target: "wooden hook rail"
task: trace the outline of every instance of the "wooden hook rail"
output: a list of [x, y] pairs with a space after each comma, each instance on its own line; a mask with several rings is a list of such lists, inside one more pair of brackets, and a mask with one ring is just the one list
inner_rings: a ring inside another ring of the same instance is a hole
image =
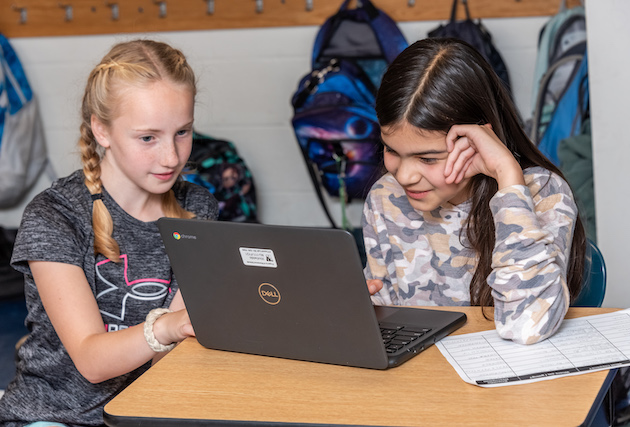
[[[339, 8], [342, 0], [62, 0], [0, 0], [0, 32], [9, 37], [55, 36], [190, 30], [320, 25]], [[495, 18], [554, 15], [558, 9], [560, 0], [468, 0], [472, 18]], [[453, 0], [373, 0], [374, 4], [386, 12], [396, 21], [448, 20]], [[577, 4], [579, 0], [570, 0], [567, 5]]]

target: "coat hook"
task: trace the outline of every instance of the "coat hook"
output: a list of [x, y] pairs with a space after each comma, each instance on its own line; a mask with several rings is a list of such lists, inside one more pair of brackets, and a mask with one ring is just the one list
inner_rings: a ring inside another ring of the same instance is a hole
[[215, 0], [204, 0], [207, 4], [207, 9], [206, 13], [210, 15], [213, 15], [215, 10]]
[[167, 5], [166, 1], [153, 0], [153, 3], [159, 6], [159, 18], [166, 18], [167, 14]]
[[415, 5], [415, 0], [408, 0], [408, 7], [414, 7]]
[[306, 0], [306, 11], [312, 11], [313, 9], [313, 0]]
[[255, 0], [256, 2], [256, 12], [259, 13], [263, 13], [263, 0]]
[[119, 18], [119, 7], [118, 3], [114, 3], [106, 2], [106, 6], [110, 8], [111, 10], [111, 18], [113, 21], [117, 21]]
[[18, 7], [14, 5], [11, 6], [12, 10], [17, 11], [19, 12], [20, 16], [19, 24], [26, 24], [27, 20], [27, 8], [25, 7]]
[[65, 11], [65, 21], [68, 22], [72, 21], [73, 17], [73, 9], [72, 5], [70, 5], [59, 3], [59, 7], [64, 9]]

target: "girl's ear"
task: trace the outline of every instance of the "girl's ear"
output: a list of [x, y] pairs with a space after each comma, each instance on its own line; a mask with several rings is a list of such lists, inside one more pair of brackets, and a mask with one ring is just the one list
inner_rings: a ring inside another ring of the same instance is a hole
[[98, 144], [105, 148], [109, 148], [110, 146], [109, 132], [107, 126], [102, 123], [95, 115], [91, 115], [91, 126], [92, 132]]

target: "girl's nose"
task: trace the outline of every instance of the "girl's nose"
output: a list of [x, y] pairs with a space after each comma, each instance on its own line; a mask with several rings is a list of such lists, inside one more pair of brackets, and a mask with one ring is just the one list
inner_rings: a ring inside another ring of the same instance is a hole
[[164, 144], [161, 151], [161, 162], [163, 166], [170, 167], [175, 167], [179, 162], [179, 158], [176, 144], [174, 140], [173, 141], [169, 141]]
[[422, 175], [418, 169], [406, 159], [400, 162], [399, 166], [396, 171], [395, 177], [398, 182], [403, 186], [411, 185], [418, 182], [422, 179]]

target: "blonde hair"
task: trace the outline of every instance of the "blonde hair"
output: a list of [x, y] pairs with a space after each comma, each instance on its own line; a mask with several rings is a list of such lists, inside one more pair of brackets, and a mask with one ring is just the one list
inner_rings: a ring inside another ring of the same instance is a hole
[[[117, 107], [121, 104], [121, 89], [129, 85], [140, 86], [165, 80], [189, 87], [194, 97], [197, 93], [194, 73], [182, 52], [164, 43], [148, 40], [136, 40], [115, 45], [96, 67], [90, 73], [83, 98], [81, 113], [82, 119], [79, 144], [86, 186], [93, 197], [92, 223], [94, 232], [94, 254], [100, 253], [115, 262], [120, 262], [120, 247], [112, 236], [113, 222], [110, 214], [100, 196], [102, 192], [101, 171], [100, 165], [106, 150], [97, 143], [92, 130], [91, 121], [93, 116], [106, 126], [110, 126], [118, 113]], [[162, 195], [162, 210], [167, 217], [191, 218], [195, 215], [183, 209], [176, 200], [172, 189]]]

